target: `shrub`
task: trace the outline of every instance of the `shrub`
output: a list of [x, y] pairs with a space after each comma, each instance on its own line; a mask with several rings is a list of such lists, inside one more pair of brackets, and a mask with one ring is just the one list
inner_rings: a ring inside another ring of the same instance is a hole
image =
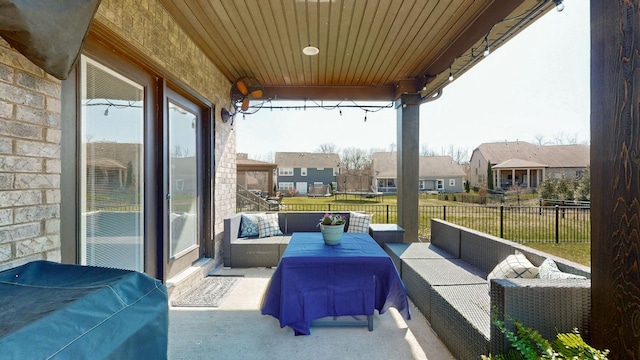
[[528, 360], [549, 359], [573, 359], [578, 360], [583, 359], [606, 360], [609, 350], [597, 350], [586, 343], [582, 338], [577, 329], [574, 328], [572, 333], [559, 333], [554, 341], [549, 341], [545, 339], [535, 330], [526, 327], [518, 321], [514, 321], [516, 329], [515, 333], [509, 330], [505, 327], [503, 322], [495, 320], [493, 323], [500, 328], [512, 345], [514, 349], [506, 354], [491, 355], [487, 356], [483, 355], [481, 356], [483, 360], [501, 360], [524, 359]]

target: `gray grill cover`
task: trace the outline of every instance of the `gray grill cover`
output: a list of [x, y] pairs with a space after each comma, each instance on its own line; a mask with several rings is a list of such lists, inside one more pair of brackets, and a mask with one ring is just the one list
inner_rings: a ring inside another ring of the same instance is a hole
[[53, 76], [61, 80], [66, 79], [78, 58], [91, 23], [101, 0], [0, 0], [0, 34], [8, 43], [32, 62]]

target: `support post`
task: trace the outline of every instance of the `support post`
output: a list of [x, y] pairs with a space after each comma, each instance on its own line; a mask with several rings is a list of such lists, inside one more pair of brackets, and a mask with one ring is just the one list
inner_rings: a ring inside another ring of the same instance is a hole
[[640, 0], [621, 1], [601, 0], [591, 0], [591, 151], [590, 155], [591, 169], [592, 283], [591, 294], [592, 318], [591, 335], [592, 345], [601, 349], [606, 348], [610, 349], [609, 359], [640, 359], [640, 273], [638, 263], [640, 256], [640, 153], [640, 113], [637, 108], [640, 97], [640, 79], [638, 73], [640, 66], [640, 23], [638, 19]]
[[418, 238], [419, 220], [418, 215], [419, 183], [419, 112], [420, 98], [419, 94], [403, 94], [396, 100], [397, 118], [397, 157], [398, 201], [398, 224], [405, 229], [405, 233], [404, 242], [417, 242]]

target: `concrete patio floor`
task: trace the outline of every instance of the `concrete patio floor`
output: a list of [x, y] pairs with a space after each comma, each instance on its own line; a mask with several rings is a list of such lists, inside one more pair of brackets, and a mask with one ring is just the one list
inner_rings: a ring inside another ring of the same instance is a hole
[[427, 359], [432, 360], [455, 359], [437, 337], [417, 308], [411, 303], [412, 319], [407, 321], [393, 308], [381, 315], [374, 315], [374, 331], [370, 332], [366, 327], [340, 327], [312, 326], [310, 336], [294, 336], [293, 330], [287, 327], [280, 328], [278, 319], [260, 314], [260, 303], [272, 273], [273, 269], [229, 269], [215, 268], [211, 274], [226, 276], [242, 276], [240, 282], [219, 308], [199, 308], [171, 307], [169, 318], [169, 340], [168, 359], [175, 359], [324, 359]]

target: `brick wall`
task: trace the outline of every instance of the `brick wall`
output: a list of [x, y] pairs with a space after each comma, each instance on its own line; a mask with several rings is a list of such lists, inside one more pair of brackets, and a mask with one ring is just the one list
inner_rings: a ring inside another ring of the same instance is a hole
[[61, 136], [60, 123], [60, 81], [47, 74], [11, 48], [5, 41], [0, 38], [0, 270], [20, 265], [29, 261], [40, 259], [60, 261], [60, 140]]

